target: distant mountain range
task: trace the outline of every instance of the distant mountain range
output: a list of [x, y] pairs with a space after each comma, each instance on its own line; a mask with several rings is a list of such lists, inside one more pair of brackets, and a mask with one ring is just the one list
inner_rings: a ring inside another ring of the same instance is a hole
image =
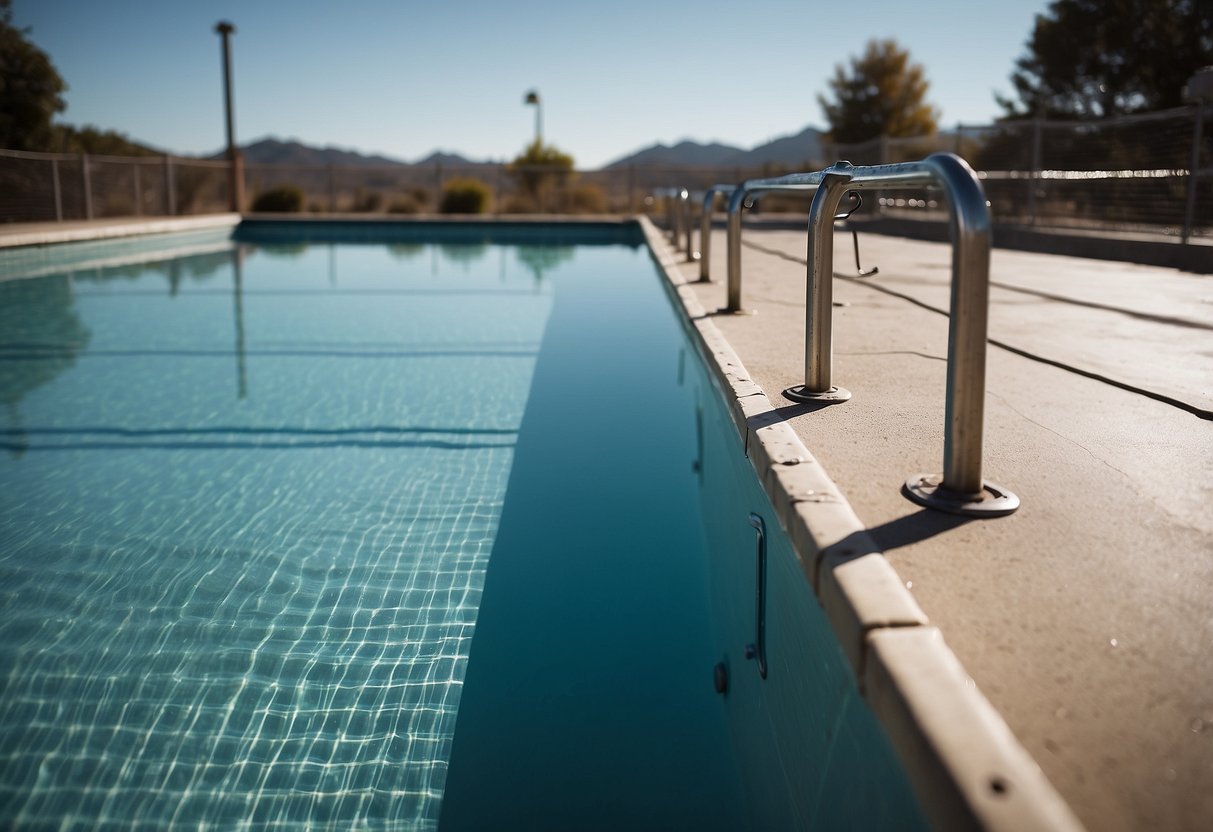
[[[604, 171], [630, 166], [656, 168], [733, 167], [751, 169], [765, 166], [804, 167], [821, 160], [822, 132], [809, 126], [797, 134], [778, 138], [749, 150], [719, 143], [702, 144], [687, 140], [670, 147], [658, 144], [636, 151], [604, 166]], [[492, 162], [471, 160], [458, 154], [436, 151], [424, 158], [413, 162], [333, 147], [314, 147], [299, 142], [267, 137], [241, 147], [246, 163], [298, 166], [375, 167], [421, 167], [472, 168], [496, 164]], [[220, 151], [207, 158], [220, 159], [225, 155]]]
[[[284, 141], [270, 136], [241, 147], [246, 164], [266, 164], [296, 166], [375, 167], [434, 167], [440, 164], [445, 167], [477, 167], [493, 163], [473, 161], [457, 154], [436, 151], [414, 163], [379, 155], [369, 155], [330, 146], [321, 148], [310, 146], [297, 141]], [[220, 159], [225, 158], [225, 152], [221, 151], [207, 158]]]
[[671, 147], [656, 144], [623, 157], [605, 166], [606, 170], [621, 168], [629, 165], [647, 167], [717, 167], [760, 168], [764, 165], [798, 167], [821, 161], [822, 147], [822, 132], [811, 126], [797, 134], [778, 138], [749, 150], [717, 143], [701, 144], [691, 141], [683, 141]]

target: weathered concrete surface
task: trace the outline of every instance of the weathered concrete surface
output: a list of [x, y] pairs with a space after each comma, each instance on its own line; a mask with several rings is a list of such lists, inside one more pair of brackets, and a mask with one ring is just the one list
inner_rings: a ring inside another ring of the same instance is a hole
[[[782, 413], [835, 481], [968, 671], [1090, 829], [1213, 828], [1213, 566], [1213, 423], [1189, 412], [1213, 410], [1213, 279], [1154, 268], [998, 250], [992, 260], [991, 339], [1063, 366], [1053, 366], [991, 345], [987, 363], [985, 477], [1016, 492], [1024, 503], [1017, 514], [997, 520], [967, 521], [921, 509], [900, 495], [900, 484], [913, 473], [941, 471], [947, 321], [921, 304], [946, 310], [950, 251], [948, 245], [866, 235], [861, 238], [864, 265], [881, 267], [873, 283], [836, 280], [834, 332], [834, 381], [854, 392], [850, 403], [819, 409], [789, 403]], [[804, 233], [746, 230], [743, 264], [745, 302], [757, 315], [713, 317], [755, 380], [771, 397], [802, 380], [804, 309]], [[694, 286], [705, 309], [723, 306], [723, 284]], [[842, 273], [853, 267], [850, 236], [838, 233], [835, 266]], [[712, 274], [724, 276], [725, 239], [713, 238]], [[1070, 366], [1144, 391], [1139, 393], [1065, 369]], [[682, 273], [695, 280], [697, 264], [685, 264]]]

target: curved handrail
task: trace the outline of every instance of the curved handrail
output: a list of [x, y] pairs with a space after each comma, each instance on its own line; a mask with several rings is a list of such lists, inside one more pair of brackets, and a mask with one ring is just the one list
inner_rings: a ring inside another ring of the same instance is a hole
[[699, 277], [700, 282], [710, 282], [710, 267], [709, 263], [711, 244], [711, 220], [717, 194], [726, 197], [731, 195], [735, 189], [733, 185], [715, 184], [705, 190], [702, 203], [699, 257], [700, 262]]
[[[746, 180], [734, 187], [728, 202], [727, 217], [727, 256], [726, 263], [727, 281], [726, 312], [737, 313], [743, 311], [741, 301], [741, 211], [751, 203], [749, 198], [760, 193], [777, 192], [815, 192], [824, 176], [824, 172], [819, 172], [799, 173], [773, 178]], [[701, 266], [701, 279], [703, 274]]]
[[680, 199], [680, 195], [685, 193], [685, 189], [674, 187], [654, 188], [651, 192], [652, 196], [663, 201], [666, 215], [666, 234], [677, 249], [678, 241], [678, 212], [675, 206], [675, 200]]
[[941, 187], [947, 192], [953, 248], [946, 395], [943, 475], [911, 477], [906, 483], [907, 496], [924, 505], [956, 513], [991, 516], [1013, 513], [1020, 503], [1015, 495], [982, 479], [982, 459], [991, 233], [989, 206], [977, 175], [963, 159], [951, 153], [936, 153], [918, 162], [856, 167], [843, 161], [825, 170], [810, 209], [806, 303], [805, 382], [802, 388], [793, 388], [785, 394], [797, 401], [838, 400], [839, 389], [831, 385], [832, 345], [833, 216], [844, 193], [851, 190]]
[[697, 256], [693, 246], [692, 236], [693, 232], [692, 213], [692, 203], [695, 195], [686, 189], [682, 189], [680, 196], [680, 211], [681, 229], [684, 235], [685, 242], [686, 262], [693, 262]]

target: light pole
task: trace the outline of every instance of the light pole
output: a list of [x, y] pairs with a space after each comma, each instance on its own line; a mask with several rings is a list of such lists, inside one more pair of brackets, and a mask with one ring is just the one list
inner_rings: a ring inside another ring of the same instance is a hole
[[537, 146], [542, 146], [542, 102], [537, 90], [532, 89], [528, 91], [524, 99], [524, 104], [529, 105], [535, 105], [536, 109], [535, 128], [535, 142]]
[[234, 128], [230, 36], [236, 32], [235, 25], [227, 21], [221, 21], [215, 27], [215, 32], [220, 35], [222, 46], [225, 105], [227, 153], [229, 164], [229, 209], [234, 212], [239, 212], [243, 204], [243, 169], [242, 160], [235, 144]]

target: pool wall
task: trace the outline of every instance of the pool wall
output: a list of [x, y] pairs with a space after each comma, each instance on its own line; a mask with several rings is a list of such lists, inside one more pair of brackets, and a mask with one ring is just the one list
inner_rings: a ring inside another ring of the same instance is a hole
[[[727, 671], [728, 689], [722, 700], [752, 829], [832, 829], [915, 830], [928, 828], [909, 781], [885, 734], [861, 696], [846, 657], [802, 571], [802, 567], [771, 502], [753, 472], [716, 380], [693, 356], [701, 399], [698, 413], [700, 494], [717, 658]], [[753, 514], [762, 519], [765, 563], [763, 656], [766, 675], [761, 675], [757, 656], [748, 657], [747, 645], [756, 645], [757, 532], [749, 520]]]
[[[759, 482], [770, 507], [761, 512], [768, 527], [779, 525], [792, 543], [788, 551], [770, 550], [767, 568], [767, 629], [768, 679], [762, 680], [742, 650], [754, 640], [754, 532], [747, 523], [754, 497], [724, 520], [719, 534], [725, 551], [716, 556], [714, 592], [731, 687], [728, 697], [734, 746], [754, 811], [766, 811], [761, 792], [789, 791], [794, 818], [755, 818], [755, 828], [851, 825], [851, 819], [817, 813], [837, 809], [876, 813], [855, 828], [882, 825], [881, 810], [898, 805], [897, 796], [864, 790], [898, 788], [898, 777], [883, 778], [869, 768], [874, 759], [854, 738], [846, 710], [860, 710], [844, 691], [850, 686], [863, 698], [899, 759], [922, 811], [933, 829], [1081, 829], [1081, 825], [930, 623], [835, 484], [758, 385], [754, 383], [678, 269], [681, 257], [646, 217], [639, 218], [652, 254], [674, 293], [727, 405], [755, 480], [733, 472], [744, 484]], [[836, 778], [847, 769], [847, 751], [860, 755], [859, 780]], [[825, 641], [835, 641], [846, 661], [840, 669], [830, 664]], [[828, 691], [831, 680], [842, 693]], [[828, 808], [818, 795], [832, 798]], [[828, 747], [826, 758], [814, 757]]]

